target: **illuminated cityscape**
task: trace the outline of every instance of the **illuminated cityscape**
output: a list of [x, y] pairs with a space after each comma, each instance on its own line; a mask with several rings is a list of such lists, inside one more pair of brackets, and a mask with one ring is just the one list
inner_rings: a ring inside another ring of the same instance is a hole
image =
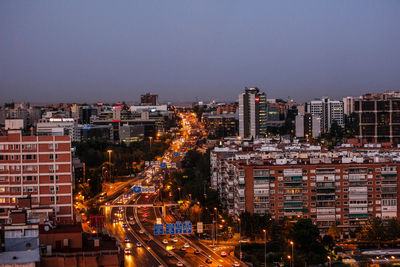
[[387, 0], [376, 2], [358, 0], [327, 2], [312, 0], [289, 3], [268, 1], [260, 2], [209, 1], [163, 2], [141, 1], [33, 2], [3, 0], [0, 4], [0, 114], [0, 266], [8, 267], [161, 266], [265, 267], [336, 266], [400, 266], [400, 103], [399, 2]]

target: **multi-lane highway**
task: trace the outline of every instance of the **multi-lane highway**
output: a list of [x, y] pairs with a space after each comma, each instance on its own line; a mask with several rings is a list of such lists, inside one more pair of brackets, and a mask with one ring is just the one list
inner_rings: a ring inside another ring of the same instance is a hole
[[[138, 266], [142, 267], [161, 266], [241, 266], [237, 263], [235, 258], [229, 255], [223, 257], [204, 245], [193, 235], [177, 235], [169, 236], [165, 235], [157, 236], [154, 235], [154, 225], [158, 219], [164, 223], [175, 223], [174, 217], [167, 211], [168, 216], [163, 217], [159, 207], [156, 207], [148, 204], [159, 202], [159, 194], [163, 179], [161, 170], [159, 166], [151, 165], [134, 179], [114, 189], [113, 193], [109, 195], [103, 203], [105, 206], [104, 212], [107, 222], [106, 226], [113, 235], [117, 237], [125, 253], [125, 266]], [[192, 134], [194, 132], [193, 127], [198, 127], [197, 122], [193, 114], [182, 114], [182, 119], [181, 136], [172, 142], [171, 146], [163, 156], [163, 162], [171, 162], [174, 157], [175, 162], [181, 160], [184, 152], [191, 148], [196, 139]], [[133, 194], [132, 185], [145, 184], [154, 186], [156, 189], [154, 193], [148, 194]], [[179, 152], [179, 156], [175, 157], [172, 156], [174, 152]], [[120, 207], [107, 207], [107, 205], [120, 205]], [[122, 207], [125, 205], [135, 205], [135, 207]]]

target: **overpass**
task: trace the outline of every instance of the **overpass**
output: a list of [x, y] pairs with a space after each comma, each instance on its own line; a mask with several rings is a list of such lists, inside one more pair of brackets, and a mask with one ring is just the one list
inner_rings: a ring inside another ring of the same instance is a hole
[[107, 207], [112, 209], [113, 208], [120, 208], [118, 207], [128, 208], [132, 207], [133, 208], [155, 207], [161, 207], [162, 209], [162, 215], [165, 216], [166, 214], [166, 212], [165, 207], [178, 206], [182, 205], [181, 204], [175, 203], [152, 203], [148, 204], [118, 204], [102, 205], [101, 204], [100, 209], [107, 208]]

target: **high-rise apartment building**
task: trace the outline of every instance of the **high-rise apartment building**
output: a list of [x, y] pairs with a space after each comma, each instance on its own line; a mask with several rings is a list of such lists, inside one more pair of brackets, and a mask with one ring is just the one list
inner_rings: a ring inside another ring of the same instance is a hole
[[154, 95], [149, 93], [145, 93], [147, 94], [141, 95], [141, 105], [145, 105], [154, 106], [158, 105], [158, 95]]
[[239, 135], [243, 138], [254, 138], [265, 137], [267, 130], [267, 101], [265, 93], [260, 93], [259, 88], [246, 88], [244, 93], [239, 95]]
[[348, 96], [349, 97], [345, 97], [342, 99], [343, 103], [343, 113], [348, 116], [352, 114], [354, 111], [354, 106], [355, 100], [360, 99], [356, 97], [352, 97]]
[[400, 97], [399, 93], [389, 92], [390, 93], [378, 94], [370, 94], [362, 96], [360, 99], [355, 100], [354, 105], [354, 111], [359, 117], [359, 129], [358, 138], [365, 142], [375, 143], [378, 142], [391, 142], [395, 144], [400, 144]]
[[344, 127], [344, 109], [342, 101], [332, 100], [328, 98], [323, 98], [320, 100], [315, 100], [311, 101], [306, 105], [307, 109], [306, 112], [321, 117], [321, 132], [324, 133], [330, 132], [329, 131], [333, 122], [336, 121], [336, 123], [342, 127]]
[[275, 219], [281, 219], [286, 218], [293, 221], [303, 218], [310, 218], [324, 233], [332, 226], [337, 226], [345, 237], [352, 231], [366, 223], [370, 217], [379, 217], [386, 219], [399, 217], [400, 211], [398, 188], [400, 180], [400, 149], [375, 147], [353, 148], [347, 146], [331, 151], [326, 150], [322, 147], [296, 143], [291, 144], [261, 143], [260, 141], [246, 144], [238, 141], [226, 141], [222, 146], [216, 147], [211, 153], [211, 187], [217, 190], [222, 204], [231, 215], [238, 216], [244, 212], [263, 214], [269, 214]]
[[0, 221], [7, 221], [8, 209], [14, 207], [17, 199], [23, 197], [31, 196], [32, 202], [32, 207], [49, 207], [54, 209], [56, 219], [61, 222], [73, 222], [72, 195], [71, 151], [71, 140], [69, 136], [22, 136], [21, 129], [9, 129], [6, 136], [0, 136]]
[[295, 121], [295, 131], [296, 137], [318, 137], [321, 133], [321, 118], [318, 116], [308, 113], [303, 116], [304, 115], [297, 115]]

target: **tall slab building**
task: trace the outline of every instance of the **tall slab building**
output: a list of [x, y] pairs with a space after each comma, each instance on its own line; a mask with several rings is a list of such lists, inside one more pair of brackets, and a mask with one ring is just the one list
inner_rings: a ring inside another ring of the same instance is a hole
[[256, 138], [265, 137], [267, 130], [267, 101], [265, 92], [261, 93], [258, 88], [249, 88], [245, 87], [245, 92], [239, 95], [239, 135], [243, 138]]

